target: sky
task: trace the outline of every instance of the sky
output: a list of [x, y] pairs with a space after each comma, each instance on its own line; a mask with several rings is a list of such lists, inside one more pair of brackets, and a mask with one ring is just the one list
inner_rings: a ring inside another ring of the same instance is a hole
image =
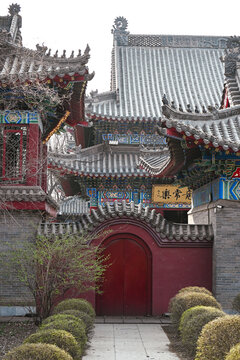
[[[53, 55], [58, 48], [58, 54], [62, 54], [64, 48], [69, 56], [73, 49], [77, 54], [79, 48], [83, 51], [88, 43], [91, 49], [91, 57], [88, 64], [89, 72], [95, 72], [95, 78], [88, 83], [87, 93], [97, 89], [101, 92], [110, 90], [111, 57], [113, 38], [111, 31], [115, 17], [122, 16], [128, 20], [128, 31], [132, 34], [164, 34], [187, 35], [214, 35], [223, 36], [240, 35], [240, 0], [203, 0], [199, 1], [189, 0], [148, 0], [144, 1], [136, 0], [88, 0], [84, 1], [76, 0], [13, 0], [21, 6], [23, 46], [35, 49], [36, 43], [43, 44], [52, 50]], [[0, 0], [0, 16], [6, 16], [12, 0]]]

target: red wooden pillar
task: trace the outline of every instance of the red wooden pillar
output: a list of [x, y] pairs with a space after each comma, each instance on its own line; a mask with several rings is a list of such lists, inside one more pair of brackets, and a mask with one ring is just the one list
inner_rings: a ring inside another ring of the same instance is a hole
[[45, 145], [41, 144], [42, 152], [41, 167], [42, 165], [41, 174], [41, 186], [44, 191], [47, 192], [47, 145]]
[[40, 134], [39, 125], [37, 124], [30, 124], [28, 130], [27, 152], [27, 163], [26, 165], [27, 169], [26, 180], [26, 184], [30, 186], [34, 186], [38, 185], [38, 181], [39, 161], [39, 148]]

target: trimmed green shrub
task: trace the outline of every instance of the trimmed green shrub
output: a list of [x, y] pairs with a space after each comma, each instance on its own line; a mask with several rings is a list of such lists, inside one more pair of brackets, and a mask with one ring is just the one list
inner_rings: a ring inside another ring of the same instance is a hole
[[74, 316], [81, 319], [85, 323], [86, 327], [86, 331], [87, 333], [93, 328], [94, 324], [94, 318], [89, 315], [86, 313], [82, 311], [76, 310], [65, 310], [59, 313], [60, 314], [72, 315]]
[[240, 358], [240, 343], [238, 343], [238, 344], [232, 347], [225, 360], [239, 360]]
[[31, 335], [27, 338], [25, 339], [24, 343], [39, 343], [52, 344], [57, 346], [61, 349], [66, 351], [68, 353], [75, 359], [81, 359], [82, 351], [82, 350], [76, 340], [72, 334], [64, 330], [48, 329], [50, 330], [46, 330], [40, 331]]
[[84, 328], [84, 330], [86, 330], [86, 326], [83, 320], [73, 315], [60, 313], [55, 315], [50, 316], [44, 320], [43, 321], [42, 323], [43, 325], [48, 324], [56, 320], [70, 320], [79, 321], [80, 323]]
[[203, 327], [209, 322], [217, 318], [225, 316], [225, 313], [222, 311], [213, 307], [202, 306], [199, 306], [188, 309], [182, 315], [180, 325], [181, 331], [180, 329], [182, 343], [189, 354], [191, 355], [195, 354], [197, 343], [197, 341]]
[[68, 353], [54, 345], [48, 344], [43, 344], [39, 343], [37, 344], [24, 344], [20, 346], [15, 348], [4, 356], [3, 360], [57, 360], [73, 360], [73, 358]]
[[54, 309], [53, 314], [56, 314], [63, 311], [68, 310], [77, 310], [82, 311], [86, 313], [92, 317], [95, 317], [95, 311], [91, 304], [87, 301], [88, 300], [78, 298], [75, 298], [71, 299], [67, 299], [63, 301], [56, 305], [56, 306]]
[[57, 320], [50, 322], [51, 323], [41, 325], [40, 330], [46, 330], [50, 329], [63, 330], [70, 332], [75, 338], [81, 347], [81, 350], [83, 350], [85, 345], [87, 341], [87, 337], [85, 331], [85, 324], [83, 327], [83, 325], [80, 321], [70, 320], [62, 319], [64, 320]]
[[197, 346], [197, 351], [196, 355], [195, 360], [224, 360], [231, 348], [239, 343], [240, 335], [240, 315], [227, 315], [225, 316], [214, 320], [205, 325], [198, 339]]
[[204, 287], [192, 286], [188, 286], [183, 288], [178, 291], [178, 294], [180, 294], [188, 292], [193, 292], [204, 293], [212, 296], [212, 294], [209, 290]]
[[179, 326], [180, 319], [183, 312], [192, 307], [199, 305], [217, 307], [215, 308], [221, 309], [221, 305], [218, 303], [214, 297], [204, 293], [186, 292], [187, 293], [177, 294], [174, 298], [170, 299], [169, 310], [171, 314], [171, 320], [174, 325], [178, 328]]
[[182, 330], [186, 325], [192, 318], [193, 317], [200, 315], [206, 312], [206, 310], [215, 309], [213, 310], [217, 309], [214, 307], [199, 305], [191, 308], [190, 308], [183, 313], [180, 319], [179, 330], [181, 334]]
[[233, 300], [232, 306], [234, 310], [235, 310], [240, 313], [240, 292]]

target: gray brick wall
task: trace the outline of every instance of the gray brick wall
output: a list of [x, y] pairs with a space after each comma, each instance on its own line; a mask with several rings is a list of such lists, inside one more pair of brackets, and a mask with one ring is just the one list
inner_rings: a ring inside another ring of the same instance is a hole
[[189, 211], [189, 222], [198, 224], [203, 223], [208, 223], [212, 224], [214, 232], [213, 261], [213, 291], [217, 299], [222, 305], [225, 310], [231, 311], [233, 298], [240, 292], [240, 223], [239, 219], [240, 211], [240, 202], [227, 200], [219, 200], [210, 204], [201, 206]]
[[[41, 213], [37, 211], [0, 211], [0, 251], [2, 252], [14, 246], [21, 246], [21, 243], [26, 240], [30, 241], [34, 241], [38, 226], [42, 219]], [[35, 305], [32, 297], [28, 290], [16, 279], [16, 269], [11, 268], [10, 271], [7, 266], [4, 266], [8, 261], [6, 257], [1, 268], [0, 277], [0, 307], [7, 306], [28, 306]]]

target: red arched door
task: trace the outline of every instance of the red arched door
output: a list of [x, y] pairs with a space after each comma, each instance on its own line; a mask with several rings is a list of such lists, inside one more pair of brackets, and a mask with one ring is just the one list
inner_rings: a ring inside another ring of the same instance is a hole
[[103, 294], [97, 295], [96, 300], [96, 309], [98, 315], [107, 315], [142, 316], [151, 314], [151, 255], [150, 251], [144, 242], [138, 238], [130, 234], [121, 234], [110, 238], [102, 245], [105, 247], [104, 254], [109, 256], [108, 262], [111, 264], [107, 270], [102, 288]]

